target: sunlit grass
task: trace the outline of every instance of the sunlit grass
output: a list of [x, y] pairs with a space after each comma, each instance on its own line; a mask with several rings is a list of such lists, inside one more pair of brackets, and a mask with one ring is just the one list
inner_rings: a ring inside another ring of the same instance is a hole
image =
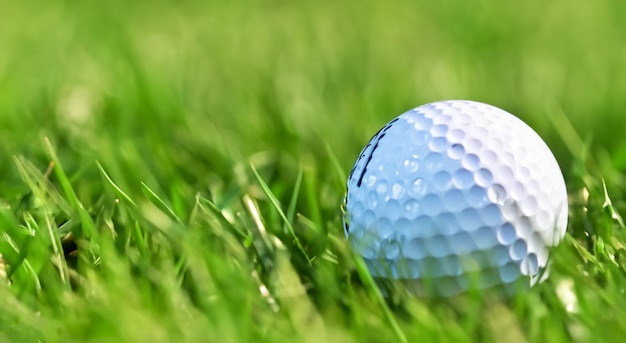
[[[401, 0], [392, 2], [244, 1], [129, 3], [114, 1], [104, 5], [31, 1], [0, 4], [0, 212], [0, 275], [7, 274], [0, 284], [0, 342], [200, 342], [211, 341], [412, 342], [596, 342], [620, 340], [626, 333], [626, 236], [624, 232], [626, 147], [624, 114], [626, 83], [623, 73], [626, 6], [619, 0], [576, 5], [566, 1], [512, 4], [494, 1], [442, 2]], [[347, 174], [362, 147], [378, 128], [409, 108], [440, 99], [469, 99], [486, 102], [515, 114], [535, 128], [553, 150], [565, 174], [570, 200], [570, 222], [566, 238], [554, 251], [549, 280], [509, 300], [474, 292], [449, 300], [416, 298], [397, 285], [386, 298], [361, 261], [351, 253], [344, 237], [340, 210]]]

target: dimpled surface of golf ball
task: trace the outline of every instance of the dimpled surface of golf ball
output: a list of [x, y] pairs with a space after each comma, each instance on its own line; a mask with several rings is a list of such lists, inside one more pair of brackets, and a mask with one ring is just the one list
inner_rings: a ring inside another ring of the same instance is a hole
[[548, 262], [549, 248], [557, 244], [564, 236], [567, 222], [567, 196], [564, 178], [553, 154], [537, 133], [515, 116], [491, 105], [470, 101], [455, 101], [433, 102], [410, 110], [391, 121], [376, 134], [362, 151], [350, 173], [344, 205], [344, 231], [352, 248], [363, 257], [372, 275], [378, 278], [408, 281], [419, 294], [450, 296], [472, 289], [527, 287], [534, 285], [543, 275]]

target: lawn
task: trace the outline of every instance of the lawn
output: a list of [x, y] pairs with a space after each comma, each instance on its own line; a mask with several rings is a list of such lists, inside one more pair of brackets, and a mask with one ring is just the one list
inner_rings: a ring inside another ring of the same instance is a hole
[[[459, 1], [283, 1], [279, 0], [87, 2], [0, 1], [0, 250], [5, 282], [0, 282], [0, 342], [613, 342], [626, 336], [626, 234], [622, 218], [626, 212], [626, 1], [573, 2], [564, 0], [515, 2], [477, 0]], [[453, 299], [419, 299], [400, 289], [385, 299], [357, 256], [350, 251], [343, 232], [340, 207], [349, 170], [369, 138], [390, 119], [415, 106], [442, 99], [469, 99], [489, 103], [519, 116], [543, 137], [557, 158], [566, 179], [570, 201], [568, 234], [554, 251], [550, 279], [526, 292], [505, 300], [475, 291]]]

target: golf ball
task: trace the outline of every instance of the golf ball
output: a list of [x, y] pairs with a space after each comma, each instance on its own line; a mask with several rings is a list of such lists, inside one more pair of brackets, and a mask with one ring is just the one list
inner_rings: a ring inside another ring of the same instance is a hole
[[548, 263], [549, 248], [557, 244], [565, 234], [568, 212], [566, 187], [562, 173], [555, 158], [546, 144], [529, 126], [508, 112], [484, 103], [454, 100], [431, 103], [409, 110], [391, 121], [376, 133], [360, 154], [349, 175], [344, 203], [344, 230], [351, 247], [362, 256], [373, 277], [400, 280], [410, 283], [420, 295], [452, 296], [470, 289], [503, 288], [510, 290], [533, 286], [541, 279]]

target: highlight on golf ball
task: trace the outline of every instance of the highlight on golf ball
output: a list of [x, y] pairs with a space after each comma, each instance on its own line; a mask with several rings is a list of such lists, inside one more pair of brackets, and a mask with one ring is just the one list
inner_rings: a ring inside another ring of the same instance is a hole
[[452, 296], [470, 289], [503, 288], [513, 292], [520, 287], [531, 287], [545, 275], [550, 247], [557, 245], [566, 232], [568, 207], [565, 181], [555, 158], [546, 144], [533, 129], [512, 114], [493, 106], [477, 102], [453, 100], [431, 103], [409, 110], [391, 121], [376, 133], [360, 154], [349, 175], [344, 203], [344, 231], [351, 247], [363, 257], [372, 275], [377, 278], [406, 281], [420, 295]]

